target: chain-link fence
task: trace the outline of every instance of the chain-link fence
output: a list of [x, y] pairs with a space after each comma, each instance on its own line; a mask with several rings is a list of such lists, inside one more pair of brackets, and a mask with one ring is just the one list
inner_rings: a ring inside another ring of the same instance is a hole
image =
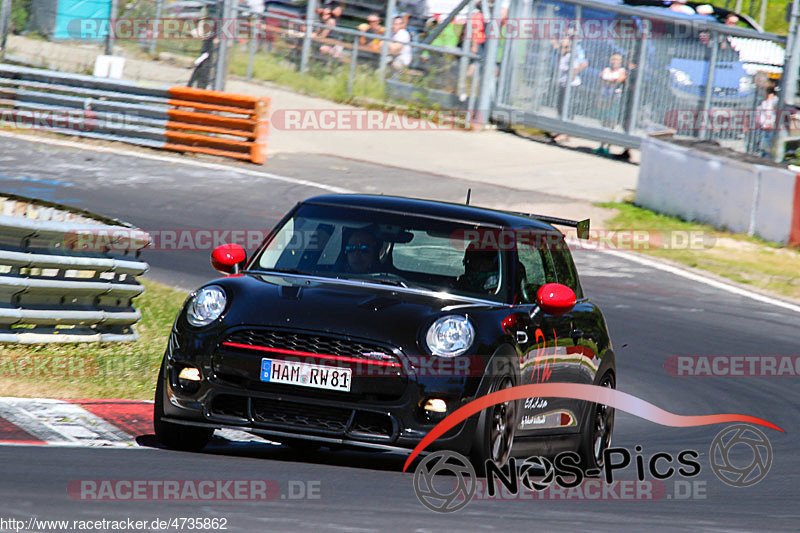
[[660, 9], [657, 17], [645, 17], [642, 10], [587, 0], [527, 0], [519, 3], [511, 21], [536, 21], [526, 32], [507, 27], [509, 37], [503, 57], [496, 108], [506, 116], [511, 111], [529, 125], [627, 146], [637, 146], [642, 135], [654, 132], [674, 132], [677, 136], [716, 141], [737, 151], [761, 153], [764, 119], [763, 105], [782, 70], [785, 38], [779, 36], [686, 16]]

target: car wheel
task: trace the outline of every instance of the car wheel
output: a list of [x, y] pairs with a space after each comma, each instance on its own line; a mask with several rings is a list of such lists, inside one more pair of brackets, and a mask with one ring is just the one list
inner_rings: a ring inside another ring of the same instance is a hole
[[[506, 402], [500, 403], [482, 411], [478, 422], [478, 426], [471, 452], [471, 460], [477, 471], [483, 472], [486, 460], [490, 459], [500, 466], [504, 465], [509, 459], [516, 429], [517, 402], [513, 400]], [[513, 378], [507, 375], [497, 377], [491, 387], [489, 393], [514, 387]]]
[[[584, 472], [598, 471], [595, 475], [594, 473], [589, 477], [598, 477], [604, 468], [604, 451], [610, 447], [613, 431], [615, 415], [615, 409], [602, 404], [591, 404], [591, 411], [582, 432], [580, 447], [578, 451], [581, 457], [581, 467]], [[601, 387], [615, 388], [615, 381], [612, 374], [606, 374], [600, 383]]]
[[156, 389], [154, 411], [154, 421], [155, 434], [158, 441], [169, 448], [186, 451], [196, 451], [202, 449], [209, 441], [213, 434], [214, 429], [187, 426], [163, 421], [164, 411], [164, 396], [163, 391], [164, 365], [162, 364]]

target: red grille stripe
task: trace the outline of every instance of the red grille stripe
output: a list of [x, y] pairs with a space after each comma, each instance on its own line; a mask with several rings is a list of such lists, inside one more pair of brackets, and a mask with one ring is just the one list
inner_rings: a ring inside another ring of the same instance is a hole
[[308, 352], [274, 348], [252, 345], [229, 342], [223, 342], [222, 345], [231, 347], [247, 349], [292, 355], [317, 358], [337, 360], [341, 361], [357, 363], [362, 363], [381, 366], [398, 367], [403, 366], [399, 363], [379, 361], [343, 356], [324, 354], [319, 354]]

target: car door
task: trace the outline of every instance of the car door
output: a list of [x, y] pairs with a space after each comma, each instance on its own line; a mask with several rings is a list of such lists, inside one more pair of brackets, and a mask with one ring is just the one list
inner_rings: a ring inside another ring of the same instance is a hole
[[[574, 263], [563, 239], [559, 238], [555, 244], [540, 249], [520, 247], [517, 253], [520, 284], [519, 303], [534, 310], [538, 290], [543, 284], [557, 282], [572, 288], [577, 298], [577, 304], [571, 312], [557, 316], [540, 311], [526, 322], [525, 336], [518, 336], [518, 342], [527, 337], [527, 342], [520, 342], [522, 384], [569, 382], [573, 383], [592, 383], [594, 376], [592, 349], [585, 346], [584, 338], [586, 333], [584, 324], [590, 321], [594, 311], [593, 305], [584, 298]], [[535, 435], [577, 430], [585, 407], [584, 402], [562, 398], [549, 398], [531, 397], [522, 401], [522, 411], [518, 428], [520, 435]]]

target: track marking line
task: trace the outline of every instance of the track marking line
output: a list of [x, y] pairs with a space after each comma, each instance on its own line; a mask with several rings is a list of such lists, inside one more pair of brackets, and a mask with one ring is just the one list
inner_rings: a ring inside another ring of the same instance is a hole
[[677, 267], [654, 260], [633, 254], [610, 250], [592, 250], [646, 266], [655, 269], [670, 273], [709, 286], [756, 301], [800, 313], [800, 306], [775, 298], [750, 291], [743, 288], [714, 279]]
[[308, 180], [242, 168], [209, 162], [186, 160], [175, 157], [165, 156], [100, 146], [86, 145], [77, 142], [57, 139], [47, 139], [24, 135], [19, 135], [8, 132], [0, 131], [0, 136], [44, 144], [59, 146], [103, 153], [110, 153], [163, 162], [193, 166], [217, 170], [234, 172], [302, 186], [317, 188], [335, 193], [355, 193], [353, 190]]

